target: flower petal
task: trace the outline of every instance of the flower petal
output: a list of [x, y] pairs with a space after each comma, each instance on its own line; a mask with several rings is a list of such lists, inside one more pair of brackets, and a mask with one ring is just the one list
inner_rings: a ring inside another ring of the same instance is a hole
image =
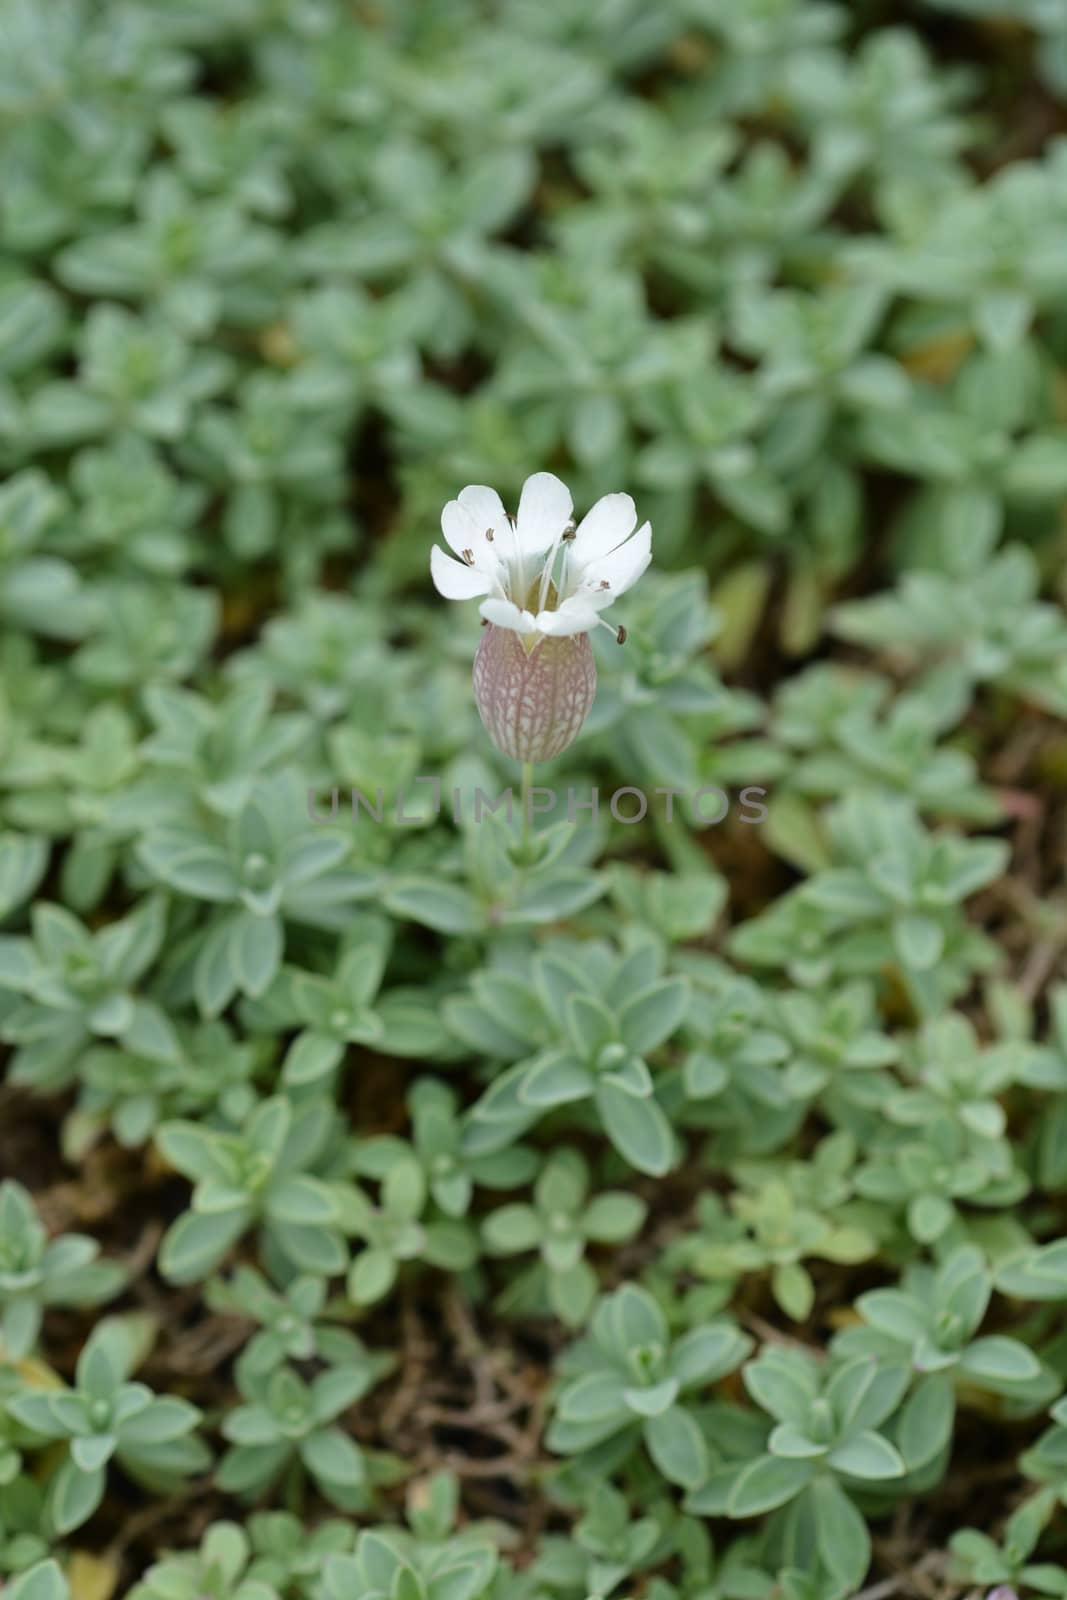
[[[609, 604], [610, 600], [602, 600], [600, 595], [608, 595], [613, 599], [625, 592], [641, 577], [651, 561], [651, 527], [647, 521], [630, 539], [587, 568], [582, 575], [583, 589], [592, 589], [597, 595], [596, 604]], [[608, 586], [605, 591], [600, 588], [605, 581]], [[591, 597], [585, 595], [587, 604]]]
[[449, 557], [435, 544], [431, 551], [431, 575], [435, 586], [440, 594], [452, 600], [461, 600], [486, 595], [494, 585], [490, 574]]
[[535, 619], [537, 630], [541, 633], [552, 636], [569, 636], [588, 632], [597, 625], [599, 619], [596, 609], [585, 601], [584, 597], [574, 596], [566, 600], [556, 611], [540, 611]]
[[524, 556], [541, 554], [555, 542], [572, 516], [573, 506], [571, 494], [565, 484], [551, 473], [539, 472], [527, 478], [522, 489], [517, 517], [517, 529], [520, 547]]
[[[466, 548], [474, 549], [474, 542], [479, 532], [477, 525], [468, 509], [458, 500], [452, 500], [445, 505], [441, 514], [441, 531], [448, 545], [460, 557]], [[484, 528], [478, 542], [484, 544]]]
[[535, 629], [535, 619], [529, 611], [521, 609], [510, 600], [492, 598], [484, 601], [479, 612], [489, 623], [520, 633], [532, 633]]
[[468, 485], [461, 490], [458, 497], [459, 502], [472, 517], [479, 532], [483, 537], [488, 528], [495, 532], [504, 526], [506, 519], [506, 513], [499, 494], [491, 488], [483, 485]]
[[626, 540], [636, 526], [637, 518], [635, 503], [630, 495], [623, 493], [613, 493], [604, 496], [596, 502], [578, 526], [570, 551], [570, 561], [580, 571], [593, 561], [600, 559]]

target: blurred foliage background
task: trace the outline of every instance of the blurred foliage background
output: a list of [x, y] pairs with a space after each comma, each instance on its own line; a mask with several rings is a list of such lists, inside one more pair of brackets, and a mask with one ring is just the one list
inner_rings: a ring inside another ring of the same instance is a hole
[[[1065, 1596], [1067, 1045], [1063, 829], [1067, 815], [1067, 5], [1037, 0], [0, 0], [0, 1572], [5, 1600], [589, 1600], [951, 1599], [996, 1585]], [[466, 483], [493, 484], [512, 508], [528, 474], [563, 475], [579, 509], [624, 488], [653, 525], [655, 569], [619, 608], [628, 643], [597, 642], [601, 689], [585, 735], [542, 776], [561, 790], [677, 789], [676, 818], [551, 817], [525, 862], [503, 817], [483, 827], [415, 783], [432, 773], [448, 798], [515, 782], [477, 723], [468, 681], [478, 624], [433, 595], [427, 562], [443, 505]], [[709, 824], [691, 796], [707, 785], [765, 793], [764, 825]], [[384, 798], [384, 819], [308, 807], [354, 788]]]

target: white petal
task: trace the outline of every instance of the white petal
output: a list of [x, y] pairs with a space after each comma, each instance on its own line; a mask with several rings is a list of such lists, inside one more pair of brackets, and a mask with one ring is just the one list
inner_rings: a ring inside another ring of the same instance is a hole
[[522, 489], [517, 517], [517, 527], [520, 545], [524, 556], [541, 554], [555, 542], [572, 516], [573, 504], [570, 492], [562, 482], [551, 473], [539, 472], [527, 478]]
[[441, 531], [449, 547], [458, 555], [462, 555], [464, 550], [469, 548], [473, 551], [476, 537], [479, 544], [484, 544], [484, 529], [479, 538], [479, 530], [468, 509], [458, 500], [452, 500], [445, 505], [441, 514]]
[[[630, 588], [643, 574], [651, 561], [651, 527], [647, 521], [629, 540], [598, 561], [590, 565], [582, 574], [583, 587], [593, 590], [596, 597], [595, 603], [607, 604]], [[605, 591], [600, 586], [606, 581], [608, 587]], [[601, 595], [611, 596], [609, 600], [602, 600]]]
[[579, 571], [613, 550], [631, 534], [638, 520], [634, 500], [626, 493], [612, 493], [598, 500], [579, 524], [570, 551], [570, 560]]
[[554, 636], [574, 635], [590, 631], [598, 622], [597, 610], [577, 597], [572, 597], [561, 605], [557, 611], [540, 611], [536, 618], [537, 631]]
[[535, 629], [535, 619], [529, 611], [521, 609], [510, 600], [492, 598], [484, 601], [479, 609], [482, 616], [490, 623], [521, 633], [532, 633]]
[[504, 526], [506, 519], [505, 509], [498, 493], [491, 488], [483, 485], [468, 485], [461, 490], [458, 498], [460, 503], [473, 519], [481, 536], [489, 529], [495, 532]]
[[486, 595], [494, 585], [490, 574], [455, 560], [445, 554], [439, 546], [433, 545], [431, 552], [431, 574], [436, 589], [446, 598], [460, 600]]

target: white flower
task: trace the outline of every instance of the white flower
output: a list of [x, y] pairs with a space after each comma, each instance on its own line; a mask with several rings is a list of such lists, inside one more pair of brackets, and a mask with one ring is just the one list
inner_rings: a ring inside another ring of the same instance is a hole
[[558, 637], [586, 633], [604, 621], [599, 614], [639, 579], [651, 560], [651, 528], [647, 521], [635, 532], [637, 517], [633, 499], [623, 492], [602, 496], [575, 528], [571, 493], [556, 476], [542, 471], [525, 479], [515, 519], [508, 516], [496, 491], [481, 485], [466, 486], [443, 510], [441, 520], [443, 537], [459, 559], [452, 559], [436, 544], [431, 551], [431, 574], [439, 593], [452, 600], [485, 597], [479, 611], [487, 622], [521, 634]]

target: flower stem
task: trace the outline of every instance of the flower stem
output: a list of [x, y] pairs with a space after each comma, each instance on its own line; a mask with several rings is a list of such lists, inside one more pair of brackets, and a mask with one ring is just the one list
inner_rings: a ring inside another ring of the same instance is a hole
[[521, 824], [520, 843], [512, 858], [516, 870], [512, 885], [513, 904], [517, 906], [521, 901], [533, 862], [532, 820], [530, 810], [531, 791], [533, 784], [534, 762], [523, 762], [521, 769]]
[[523, 855], [528, 861], [530, 850], [532, 823], [530, 806], [534, 769], [534, 762], [527, 761], [522, 764], [521, 795], [522, 827], [521, 835]]

